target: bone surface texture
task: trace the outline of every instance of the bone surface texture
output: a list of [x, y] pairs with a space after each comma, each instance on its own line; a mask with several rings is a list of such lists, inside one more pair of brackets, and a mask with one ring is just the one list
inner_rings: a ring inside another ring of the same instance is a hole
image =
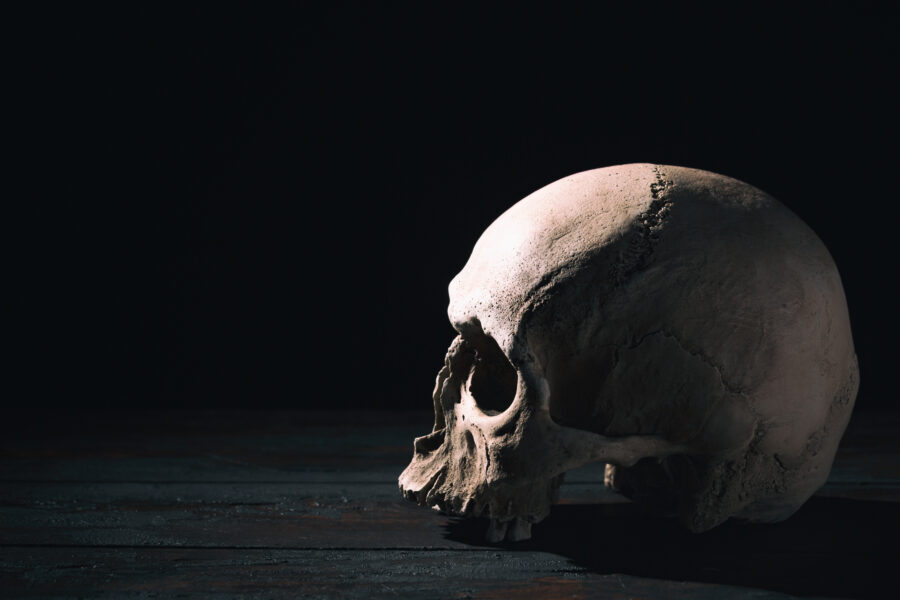
[[532, 526], [548, 514], [565, 471], [597, 460], [606, 463], [606, 484], [655, 510], [677, 516], [691, 531], [705, 531], [730, 518], [769, 523], [790, 517], [825, 481], [856, 398], [858, 372], [844, 294], [835, 264], [822, 242], [796, 215], [766, 193], [735, 179], [690, 168], [632, 163], [574, 174], [540, 189], [505, 211], [479, 238], [465, 267], [449, 284], [449, 318], [458, 335], [449, 349], [433, 390], [434, 431], [415, 440], [413, 459], [398, 480], [406, 498], [456, 515], [490, 517], [489, 540], [527, 540]]

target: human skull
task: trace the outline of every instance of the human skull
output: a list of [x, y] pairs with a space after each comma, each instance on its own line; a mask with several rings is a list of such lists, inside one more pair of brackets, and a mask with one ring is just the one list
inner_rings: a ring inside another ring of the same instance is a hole
[[451, 345], [433, 391], [434, 431], [415, 440], [413, 460], [398, 479], [405, 498], [460, 516], [490, 516], [489, 541], [528, 539], [532, 524], [547, 516], [565, 471], [597, 460], [606, 463], [606, 483], [634, 499], [673, 513], [692, 531], [705, 531], [732, 517], [760, 523], [787, 519], [825, 481], [855, 400], [859, 377], [844, 295], [837, 270], [825, 246], [801, 220], [769, 195], [736, 179], [684, 167], [632, 164], [581, 172], [546, 186], [512, 206], [482, 233], [465, 268], [450, 283], [449, 319], [459, 335]]

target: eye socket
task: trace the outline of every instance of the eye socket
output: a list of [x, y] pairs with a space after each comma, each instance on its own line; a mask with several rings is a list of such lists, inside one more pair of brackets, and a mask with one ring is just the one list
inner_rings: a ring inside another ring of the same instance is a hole
[[491, 415], [499, 414], [509, 408], [515, 398], [518, 377], [516, 371], [504, 355], [495, 341], [487, 335], [482, 335], [467, 341], [474, 351], [468, 377], [465, 386], [467, 392], [474, 400], [479, 409], [486, 414]]

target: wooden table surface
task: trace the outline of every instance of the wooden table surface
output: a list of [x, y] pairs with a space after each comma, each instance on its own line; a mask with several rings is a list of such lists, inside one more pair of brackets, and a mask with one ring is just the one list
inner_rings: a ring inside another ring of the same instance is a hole
[[527, 543], [491, 545], [482, 541], [486, 521], [449, 518], [401, 499], [395, 480], [412, 454], [412, 438], [431, 429], [429, 413], [315, 412], [142, 411], [6, 418], [0, 450], [0, 597], [57, 597], [516, 598], [671, 598], [900, 597], [900, 412], [857, 413], [847, 432], [828, 484], [791, 519], [775, 526], [729, 523], [701, 535], [689, 534], [671, 520], [650, 517], [602, 486], [602, 464], [569, 473], [559, 504]]

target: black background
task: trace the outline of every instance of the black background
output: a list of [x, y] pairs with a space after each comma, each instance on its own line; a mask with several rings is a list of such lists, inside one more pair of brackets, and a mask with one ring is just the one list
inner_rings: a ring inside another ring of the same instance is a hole
[[594, 6], [547, 7], [397, 4], [332, 4], [328, 9], [207, 5], [161, 8], [152, 2], [140, 7], [49, 7], [8, 18], [13, 35], [6, 78], [7, 96], [17, 101], [6, 117], [12, 125], [9, 204], [23, 210], [10, 216], [10, 379], [15, 403], [32, 408], [78, 407], [427, 408], [434, 377], [454, 334], [446, 318], [447, 283], [463, 266], [479, 233], [509, 205], [545, 184], [580, 170], [631, 162], [678, 164], [720, 172], [750, 182], [784, 201], [820, 235], [836, 260], [846, 288], [861, 370], [860, 409], [879, 409], [894, 403], [896, 311], [897, 94], [896, 20], [885, 10], [863, 4], [817, 4], [795, 11], [675, 6], [617, 11]]

